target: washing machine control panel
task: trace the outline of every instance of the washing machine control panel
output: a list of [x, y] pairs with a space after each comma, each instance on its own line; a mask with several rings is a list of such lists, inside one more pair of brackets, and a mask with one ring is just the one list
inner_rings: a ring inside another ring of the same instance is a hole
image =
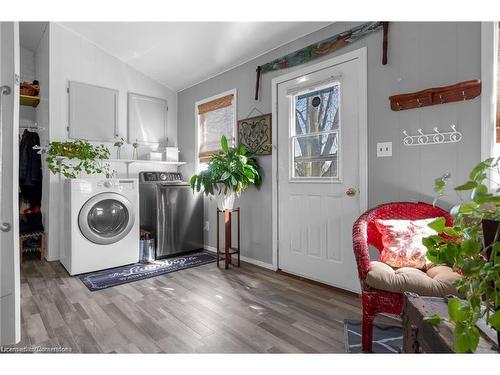
[[124, 190], [122, 189], [129, 190], [133, 190], [136, 185], [136, 181], [129, 179], [121, 179], [117, 180], [113, 179], [108, 179], [110, 180], [104, 180], [100, 181], [97, 183], [97, 187], [101, 188], [110, 189], [117, 189]]

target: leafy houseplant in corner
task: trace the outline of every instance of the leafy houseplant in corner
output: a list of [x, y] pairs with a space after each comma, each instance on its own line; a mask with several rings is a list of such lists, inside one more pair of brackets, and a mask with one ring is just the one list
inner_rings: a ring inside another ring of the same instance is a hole
[[[489, 179], [487, 172], [498, 173], [499, 161], [491, 158], [480, 163], [472, 169], [467, 182], [454, 188], [456, 192], [467, 192], [470, 196], [452, 209], [451, 213], [455, 219], [452, 227], [446, 226], [444, 218], [439, 218], [428, 225], [439, 233], [422, 240], [427, 249], [427, 258], [435, 264], [449, 264], [458, 272], [462, 274], [462, 278], [456, 282], [455, 286], [464, 299], [454, 298], [448, 300], [449, 319], [454, 325], [454, 348], [456, 352], [475, 352], [479, 342], [480, 332], [476, 325], [483, 318], [488, 325], [497, 331], [497, 337], [500, 330], [500, 243], [498, 222], [500, 218], [500, 190], [497, 185], [494, 192], [490, 192], [486, 184]], [[446, 174], [435, 182], [435, 192], [442, 196], [450, 175]], [[425, 318], [430, 324], [438, 324], [444, 319], [435, 315]], [[492, 232], [483, 230], [485, 223], [496, 223]]]
[[257, 160], [254, 155], [248, 154], [244, 146], [240, 144], [236, 147], [229, 147], [226, 136], [222, 136], [221, 141], [221, 151], [213, 155], [206, 170], [192, 176], [190, 180], [190, 185], [193, 190], [199, 191], [203, 190], [204, 194], [208, 196], [214, 196], [216, 200], [218, 208], [222, 210], [233, 208], [235, 198], [252, 183], [259, 189], [262, 183], [261, 171]]
[[62, 173], [67, 178], [77, 178], [80, 173], [83, 172], [90, 175], [95, 174], [103, 174], [108, 178], [113, 176], [114, 171], [110, 169], [110, 165], [104, 161], [109, 158], [109, 150], [103, 145], [94, 145], [82, 140], [61, 142], [55, 141], [49, 143], [46, 160], [50, 171], [54, 174]]

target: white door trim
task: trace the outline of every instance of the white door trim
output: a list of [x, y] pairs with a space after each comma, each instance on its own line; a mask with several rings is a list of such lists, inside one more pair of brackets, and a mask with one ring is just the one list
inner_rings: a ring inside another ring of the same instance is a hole
[[367, 167], [368, 163], [367, 156], [367, 50], [365, 46], [361, 48], [347, 53], [294, 71], [277, 77], [272, 80], [272, 140], [273, 145], [272, 162], [272, 229], [273, 233], [272, 244], [272, 264], [274, 270], [278, 270], [278, 199], [278, 175], [277, 171], [278, 161], [278, 144], [277, 127], [278, 119], [277, 90], [278, 84], [312, 73], [319, 70], [344, 63], [355, 59], [359, 59], [359, 91], [359, 148], [360, 152], [359, 163], [359, 178], [360, 184], [359, 188], [360, 210], [363, 213], [367, 208], [367, 196], [368, 188]]
[[481, 107], [481, 160], [494, 156], [495, 141], [496, 103], [496, 83], [497, 63], [498, 29], [497, 22], [481, 22], [481, 80], [482, 84]]

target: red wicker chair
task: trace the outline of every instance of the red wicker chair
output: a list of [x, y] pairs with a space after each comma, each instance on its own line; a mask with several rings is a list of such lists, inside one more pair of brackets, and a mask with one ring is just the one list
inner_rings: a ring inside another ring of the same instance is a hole
[[422, 202], [395, 202], [380, 205], [366, 212], [354, 223], [353, 230], [353, 248], [356, 259], [360, 281], [361, 282], [363, 318], [362, 329], [362, 350], [368, 352], [372, 351], [373, 327], [373, 321], [377, 313], [387, 313], [401, 315], [403, 303], [403, 294], [384, 291], [369, 287], [366, 283], [366, 276], [370, 269], [370, 263], [369, 244], [381, 251], [383, 247], [381, 236], [376, 227], [375, 220], [380, 219], [390, 219], [413, 220], [423, 219], [435, 217], [445, 217], [447, 225], [451, 225], [453, 220], [451, 216], [441, 208]]

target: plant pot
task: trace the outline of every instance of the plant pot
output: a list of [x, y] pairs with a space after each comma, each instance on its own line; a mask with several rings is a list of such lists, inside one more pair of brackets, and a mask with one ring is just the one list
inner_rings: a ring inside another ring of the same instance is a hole
[[[486, 219], [482, 219], [482, 224], [484, 243], [485, 248], [490, 246], [491, 244], [500, 240], [500, 221]], [[492, 250], [491, 247], [487, 250], [486, 255], [487, 259], [491, 259], [491, 252]], [[500, 331], [497, 331], [497, 344], [500, 348]]]
[[226, 193], [223, 192], [224, 188], [222, 188], [220, 193], [215, 194], [214, 196], [219, 210], [223, 211], [227, 209], [233, 209], [236, 196], [236, 194], [234, 191], [230, 191]]

